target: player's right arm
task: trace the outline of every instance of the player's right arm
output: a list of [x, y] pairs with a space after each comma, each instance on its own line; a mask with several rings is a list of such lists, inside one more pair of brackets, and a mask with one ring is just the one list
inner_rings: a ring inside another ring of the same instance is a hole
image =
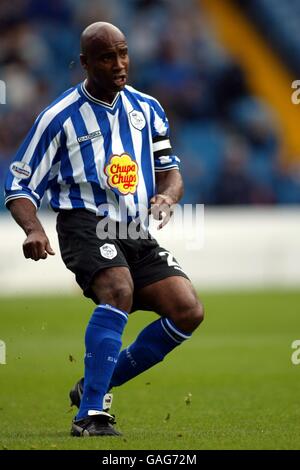
[[37, 216], [37, 212], [49, 181], [54, 176], [53, 171], [53, 165], [57, 160], [58, 150], [60, 146], [61, 130], [61, 125], [55, 114], [51, 110], [43, 113], [39, 116], [17, 153], [10, 167], [5, 184], [5, 203], [15, 220], [23, 229], [27, 237], [23, 245], [24, 256], [34, 260], [45, 259], [47, 254], [54, 255], [54, 252], [50, 245], [48, 238]]
[[19, 224], [24, 231], [27, 237], [23, 244], [23, 251], [25, 258], [30, 258], [36, 261], [47, 258], [47, 254], [53, 255], [55, 254], [51, 246], [43, 227], [36, 214], [36, 209], [30, 200], [23, 198], [17, 198], [8, 202], [8, 208], [16, 222]]

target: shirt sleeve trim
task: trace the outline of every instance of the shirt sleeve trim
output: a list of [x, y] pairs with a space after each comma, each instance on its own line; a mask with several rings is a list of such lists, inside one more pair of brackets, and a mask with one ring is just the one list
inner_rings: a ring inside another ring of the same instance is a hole
[[33, 204], [36, 208], [38, 211], [38, 206], [36, 202], [33, 198], [26, 194], [19, 194], [15, 195], [11, 195], [6, 197], [5, 200], [5, 206], [7, 206], [7, 203], [15, 199], [26, 198], [24, 199], [29, 199]]
[[177, 165], [171, 165], [173, 166], [162, 167], [156, 168], [156, 167], [154, 168], [155, 172], [161, 172], [170, 170], [175, 169], [179, 170], [179, 166]]

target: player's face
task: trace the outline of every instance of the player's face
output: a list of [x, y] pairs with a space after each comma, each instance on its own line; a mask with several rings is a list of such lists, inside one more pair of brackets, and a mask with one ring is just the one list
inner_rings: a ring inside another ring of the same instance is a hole
[[120, 40], [113, 43], [96, 48], [83, 58], [82, 61], [84, 67], [87, 71], [89, 78], [98, 89], [108, 93], [117, 92], [123, 89], [127, 81], [129, 64], [128, 49], [126, 41], [120, 41]]

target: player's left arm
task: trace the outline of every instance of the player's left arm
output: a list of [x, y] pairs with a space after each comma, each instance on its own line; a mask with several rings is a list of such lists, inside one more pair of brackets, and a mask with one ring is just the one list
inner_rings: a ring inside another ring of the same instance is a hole
[[156, 183], [157, 193], [150, 199], [151, 208], [151, 212], [154, 218], [162, 221], [158, 227], [160, 229], [164, 227], [169, 221], [172, 216], [174, 209], [174, 205], [180, 200], [183, 195], [183, 181], [180, 173], [178, 169], [174, 168], [169, 170], [156, 172]]
[[155, 180], [156, 186], [156, 193], [150, 200], [151, 207], [150, 211], [156, 220], [162, 221], [158, 227], [159, 230], [168, 223], [173, 213], [173, 207], [181, 198], [183, 194], [183, 183], [179, 168], [180, 159], [175, 155], [171, 146], [169, 124], [165, 111], [157, 100], [153, 99], [151, 111], [152, 147], [154, 159]]

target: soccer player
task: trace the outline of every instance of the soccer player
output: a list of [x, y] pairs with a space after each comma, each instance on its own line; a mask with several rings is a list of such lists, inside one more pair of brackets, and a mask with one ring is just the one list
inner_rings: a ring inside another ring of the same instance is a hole
[[[16, 155], [6, 181], [6, 204], [17, 223], [22, 227], [27, 237], [23, 245], [24, 256], [37, 261], [55, 253], [37, 216], [37, 212], [43, 195], [47, 191], [51, 207], [58, 212], [57, 229], [62, 258], [67, 268], [73, 272], [85, 296], [90, 297], [96, 304], [87, 327], [85, 337], [85, 362], [83, 393], [78, 402], [79, 411], [72, 423], [71, 434], [75, 436], [119, 435], [112, 416], [107, 412], [104, 398], [108, 390], [124, 383], [163, 360], [166, 355], [190, 337], [203, 318], [203, 310], [189, 279], [169, 252], [162, 248], [150, 235], [121, 237], [120, 226], [134, 221], [143, 235], [147, 232], [140, 218], [140, 207], [152, 208], [152, 214], [164, 225], [171, 218], [167, 209], [179, 201], [183, 191], [183, 185], [178, 166], [179, 159], [174, 155], [170, 144], [168, 120], [157, 100], [127, 85], [129, 61], [126, 39], [121, 31], [109, 23], [98, 22], [90, 25], [82, 32], [80, 60], [87, 76], [85, 81], [66, 91], [40, 114]], [[130, 346], [120, 352], [122, 334], [130, 313], [138, 308], [156, 311], [160, 318], [145, 327]], [[107, 239], [97, 236], [97, 224], [105, 219], [116, 223], [117, 231]]]

